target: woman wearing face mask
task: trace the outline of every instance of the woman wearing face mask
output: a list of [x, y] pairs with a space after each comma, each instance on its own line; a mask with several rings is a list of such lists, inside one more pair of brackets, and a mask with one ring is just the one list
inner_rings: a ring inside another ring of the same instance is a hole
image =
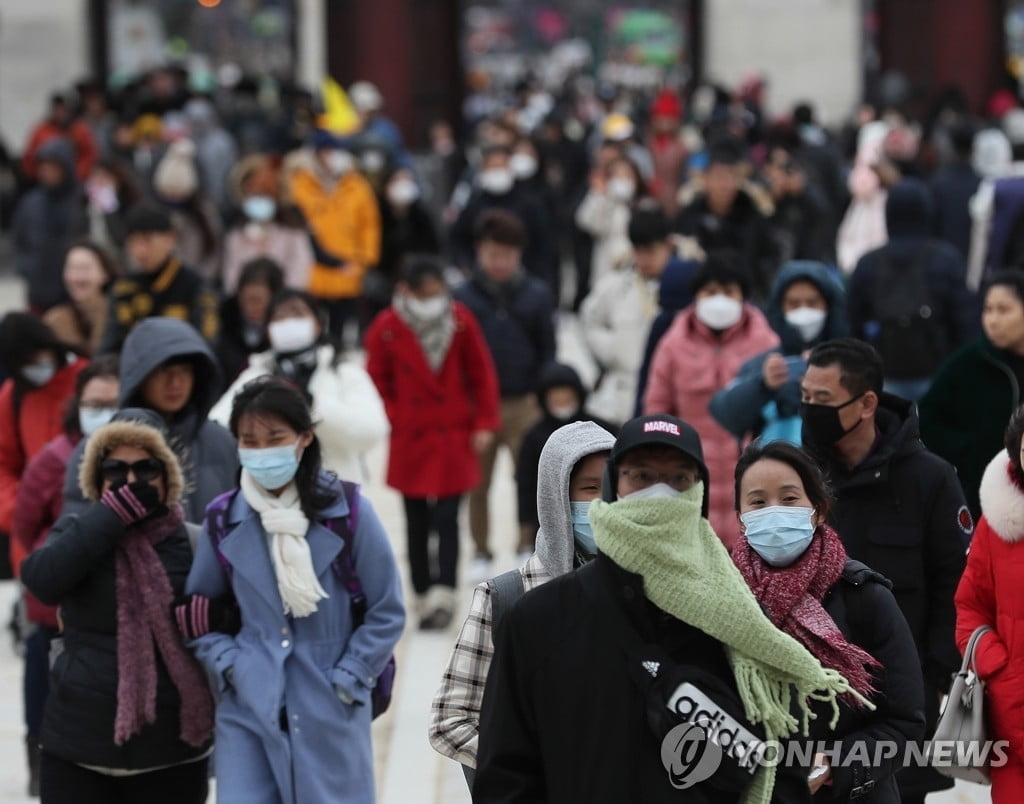
[[[106, 356], [91, 363], [76, 377], [75, 394], [68, 407], [62, 433], [52, 440], [28, 463], [16, 496], [11, 536], [26, 556], [40, 548], [60, 515], [63, 499], [63, 486], [67, 464], [72, 452], [81, 439], [88, 436], [110, 421], [118, 407], [119, 377], [116, 357]], [[26, 617], [35, 626], [26, 640], [23, 694], [29, 779], [28, 791], [30, 796], [39, 796], [39, 737], [48, 687], [50, 641], [57, 635], [59, 625], [56, 607], [43, 604], [25, 589], [24, 594]]]
[[[789, 443], [775, 442], [746, 448], [735, 470], [735, 498], [743, 535], [732, 552], [733, 560], [771, 622], [806, 648], [826, 668], [840, 672], [870, 705], [849, 695], [841, 696], [841, 716], [832, 729], [822, 715], [812, 722], [809, 740], [822, 741], [834, 754], [818, 754], [808, 784], [815, 801], [858, 799], [873, 804], [901, 802], [894, 775], [901, 767], [907, 742], [923, 739], [925, 728], [921, 673], [913, 636], [892, 594], [890, 581], [861, 563], [848, 559], [840, 537], [825, 522], [832, 499], [819, 469], [806, 453]], [[896, 748], [896, 756], [878, 761], [874, 759], [876, 746], [882, 741]], [[852, 758], [855, 745], [860, 752], [867, 748], [866, 762]], [[835, 757], [849, 758], [836, 764]], [[862, 788], [870, 781], [870, 793]]]
[[81, 514], [63, 517], [53, 528], [45, 545], [26, 559], [22, 567], [23, 583], [44, 603], [61, 606], [64, 650], [55, 658], [41, 732], [41, 801], [45, 804], [85, 804], [127, 800], [200, 804], [206, 801], [214, 706], [203, 670], [182, 643], [172, 615], [173, 598], [182, 593], [193, 556], [181, 506], [184, 480], [179, 461], [167, 442], [160, 418], [148, 410], [126, 410], [90, 436], [80, 467], [80, 486], [90, 504]]
[[221, 280], [224, 293], [230, 295], [236, 293], [244, 266], [259, 257], [271, 259], [279, 265], [284, 275], [284, 285], [298, 289], [306, 289], [314, 257], [310, 239], [300, 215], [294, 213], [290, 214], [281, 201], [282, 190], [279, 172], [269, 156], [258, 154], [245, 158], [233, 169], [230, 179], [232, 191], [241, 213], [237, 223], [228, 230], [224, 243], [224, 252]]
[[[412, 255], [403, 266], [392, 307], [375, 319], [366, 336], [367, 368], [383, 399], [392, 428], [387, 483], [403, 494], [407, 528], [408, 552], [421, 629], [446, 629], [454, 613], [459, 543], [458, 514], [462, 496], [480, 483], [478, 454], [500, 427], [498, 379], [489, 351], [472, 312], [450, 298], [440, 262], [424, 255]], [[437, 532], [438, 566], [432, 569], [429, 550], [432, 532]]]
[[235, 294], [222, 302], [219, 315], [220, 325], [214, 350], [226, 382], [233, 382], [248, 365], [251, 355], [269, 350], [270, 346], [267, 334], [267, 316], [272, 300], [284, 288], [284, 277], [280, 266], [270, 258], [260, 257], [250, 261], [243, 266]]
[[63, 281], [69, 300], [52, 308], [43, 316], [43, 320], [61, 340], [79, 350], [82, 354], [90, 356], [97, 352], [106, 327], [109, 302], [107, 290], [118, 274], [118, 267], [111, 257], [92, 241], [82, 240], [71, 245], [64, 262]]
[[779, 345], [779, 340], [760, 311], [744, 300], [748, 289], [744, 278], [724, 255], [712, 256], [695, 275], [691, 285], [695, 302], [679, 313], [655, 350], [644, 398], [644, 413], [667, 413], [684, 418], [700, 432], [711, 480], [711, 507], [709, 519], [716, 533], [730, 549], [738, 536], [728, 482], [739, 454], [739, 447], [735, 437], [716, 423], [709, 410], [712, 397], [732, 381], [743, 364], [752, 357]]
[[[401, 581], [386, 533], [368, 499], [321, 468], [320, 444], [313, 428], [313, 417], [300, 391], [280, 379], [265, 377], [246, 385], [235, 398], [229, 425], [240, 446], [241, 488], [221, 497], [223, 531], [215, 543], [209, 521], [201, 536], [187, 586], [189, 594], [216, 600], [231, 595], [239, 606], [242, 626], [237, 636], [211, 631], [190, 643], [218, 687], [216, 772], [219, 802], [283, 804], [374, 803], [374, 770], [370, 730], [373, 686], [386, 666], [404, 626]], [[365, 610], [359, 623], [350, 592], [334, 563], [344, 545], [339, 530], [346, 533], [352, 568], [365, 596]]]
[[801, 441], [800, 380], [806, 368], [805, 355], [818, 343], [848, 336], [844, 289], [826, 264], [807, 261], [793, 261], [782, 267], [774, 281], [766, 311], [767, 319], [781, 340], [781, 347], [752, 358], [741, 367], [735, 380], [712, 397], [710, 410], [716, 421], [741, 441], [751, 437], [759, 437], [763, 443], [781, 439], [799, 445]]
[[102, 159], [93, 168], [85, 184], [89, 237], [102, 248], [112, 253], [122, 255], [127, 229], [127, 212], [142, 200], [142, 194], [130, 169], [124, 162], [111, 159]]
[[357, 363], [344, 359], [340, 350], [328, 340], [321, 308], [313, 298], [301, 290], [284, 289], [272, 300], [267, 316], [267, 330], [270, 347], [268, 351], [252, 355], [247, 369], [243, 371], [210, 412], [210, 419], [225, 426], [229, 424], [234, 395], [251, 380], [266, 375], [274, 375], [292, 382], [311, 397], [317, 436], [322, 447], [325, 467], [344, 479], [361, 480], [365, 477], [364, 455], [387, 436], [389, 427], [383, 403], [369, 375]]
[[[50, 441], [61, 433], [66, 403], [74, 396], [76, 379], [89, 362], [59, 338], [49, 327], [36, 317], [27, 313], [8, 313], [0, 323], [0, 361], [9, 376], [0, 388], [0, 532], [10, 534], [17, 491], [26, 466]], [[12, 541], [10, 555], [12, 566], [16, 568], [25, 554], [17, 544]]]
[[647, 195], [644, 182], [636, 166], [628, 158], [619, 156], [607, 163], [603, 170], [597, 171], [592, 175], [590, 189], [576, 210], [576, 225], [594, 238], [590, 281], [593, 288], [602, 277], [623, 264], [623, 255], [628, 255], [631, 250], [628, 229], [632, 211], [640, 200]]

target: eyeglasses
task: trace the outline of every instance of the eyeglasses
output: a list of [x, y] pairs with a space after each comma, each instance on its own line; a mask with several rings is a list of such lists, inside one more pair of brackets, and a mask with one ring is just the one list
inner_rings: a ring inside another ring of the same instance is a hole
[[104, 460], [100, 466], [100, 475], [102, 482], [114, 485], [126, 484], [129, 472], [133, 475], [138, 482], [149, 482], [156, 479], [164, 474], [165, 466], [163, 462], [154, 458], [148, 458], [130, 464], [121, 460]]
[[697, 478], [695, 472], [691, 470], [682, 470], [666, 473], [659, 473], [647, 468], [626, 466], [619, 469], [618, 476], [633, 488], [638, 490], [652, 486], [661, 481], [679, 491], [686, 491], [696, 483]]

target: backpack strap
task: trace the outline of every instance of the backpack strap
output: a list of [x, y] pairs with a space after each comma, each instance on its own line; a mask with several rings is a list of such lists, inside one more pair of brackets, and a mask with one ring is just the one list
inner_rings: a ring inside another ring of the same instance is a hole
[[332, 568], [350, 595], [354, 619], [359, 625], [364, 620], [367, 604], [366, 595], [356, 571], [353, 552], [355, 533], [358, 526], [360, 491], [359, 484], [342, 480], [341, 485], [349, 511], [347, 516], [329, 520], [324, 524], [343, 539], [343, 548], [332, 564]]
[[226, 576], [230, 579], [232, 570], [231, 565], [221, 551], [220, 544], [227, 533], [226, 522], [226, 516], [240, 489], [233, 489], [218, 496], [207, 506], [205, 514], [205, 522], [207, 533], [216, 556]]
[[491, 598], [492, 622], [492, 642], [505, 616], [514, 604], [525, 592], [522, 574], [519, 569], [513, 569], [491, 579], [487, 583]]

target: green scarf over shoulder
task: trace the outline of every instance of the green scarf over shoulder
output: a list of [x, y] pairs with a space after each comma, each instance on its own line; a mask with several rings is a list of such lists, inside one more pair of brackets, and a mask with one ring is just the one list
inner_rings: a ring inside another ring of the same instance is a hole
[[[642, 575], [645, 596], [659, 608], [722, 642], [749, 722], [763, 725], [768, 742], [779, 740], [797, 732], [808, 733], [811, 700], [828, 701], [833, 707], [832, 729], [840, 717], [837, 696], [847, 692], [861, 699], [839, 672], [823, 668], [816, 658], [794, 639], [775, 627], [767, 618], [725, 548], [701, 514], [703, 483], [674, 498], [649, 500], [594, 501], [588, 510], [598, 549], [625, 570]], [[746, 804], [767, 804], [771, 798], [775, 777], [775, 767], [761, 767], [745, 797]], [[794, 702], [801, 718], [793, 715]]]

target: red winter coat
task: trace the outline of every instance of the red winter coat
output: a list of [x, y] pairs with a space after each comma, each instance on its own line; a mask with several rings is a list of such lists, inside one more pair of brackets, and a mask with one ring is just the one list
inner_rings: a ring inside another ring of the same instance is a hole
[[[52, 526], [59, 517], [63, 501], [63, 488], [67, 464], [79, 438], [71, 439], [65, 433], [48, 443], [38, 455], [30, 461], [18, 488], [11, 532], [12, 542], [16, 542], [25, 555], [33, 553], [44, 544]], [[57, 607], [43, 604], [25, 589], [25, 597], [28, 618], [31, 622], [58, 628]]]
[[386, 483], [406, 496], [417, 498], [453, 496], [473, 490], [479, 482], [479, 461], [471, 443], [474, 431], [497, 431], [501, 425], [498, 380], [488, 347], [472, 314], [458, 302], [452, 302], [456, 328], [445, 360], [437, 374], [431, 368], [416, 336], [391, 307], [379, 314], [365, 336], [367, 369], [383, 399], [392, 430]]
[[987, 682], [988, 713], [992, 740], [1010, 740], [1010, 766], [1005, 769], [992, 768], [993, 802], [1024, 802], [1024, 604], [1024, 492], [1009, 477], [1007, 455], [1002, 451], [989, 465], [983, 476], [980, 488], [982, 516], [973, 535], [966, 566], [955, 596], [957, 613], [956, 640], [962, 653], [971, 634], [979, 625], [989, 625], [995, 629], [981, 638], [975, 654], [978, 675]]
[[[21, 394], [16, 415], [15, 408], [15, 386], [10, 378], [0, 387], [0, 531], [10, 533], [16, 496], [21, 476], [30, 460], [41, 451], [43, 447], [62, 432], [66, 404], [73, 396], [77, 376], [89, 361], [79, 357], [59, 370], [46, 386], [28, 390]], [[12, 539], [11, 546], [11, 560], [16, 573], [24, 555]]]
[[717, 535], [730, 550], [739, 535], [734, 503], [733, 474], [739, 455], [737, 438], [717, 424], [709, 410], [711, 397], [731, 382], [747, 360], [779, 345], [779, 339], [760, 310], [747, 303], [740, 321], [719, 337], [697, 319], [693, 304], [680, 312], [658, 344], [653, 356], [643, 407], [645, 414], [665, 413], [677, 416], [693, 426], [699, 433], [710, 478], [710, 504], [709, 519]]

